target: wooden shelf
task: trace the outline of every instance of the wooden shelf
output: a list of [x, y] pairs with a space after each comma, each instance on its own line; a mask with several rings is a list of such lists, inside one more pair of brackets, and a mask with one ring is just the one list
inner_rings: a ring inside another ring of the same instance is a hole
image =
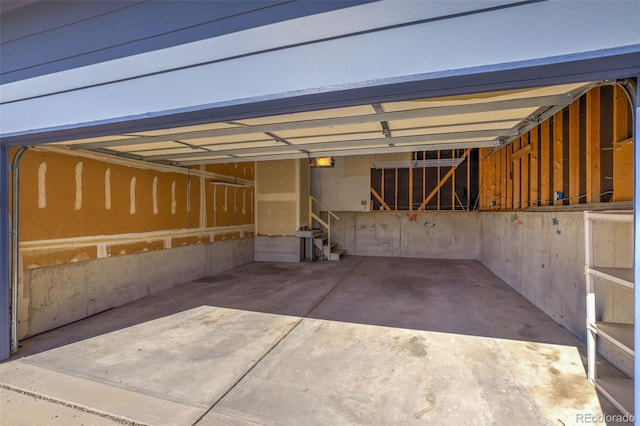
[[587, 271], [594, 276], [607, 280], [611, 282], [629, 289], [634, 289], [634, 268], [594, 267], [587, 267]]
[[631, 356], [634, 356], [634, 325], [632, 324], [609, 322], [597, 322], [595, 325], [595, 329], [597, 334], [613, 344], [617, 347]]
[[634, 415], [634, 380], [628, 377], [599, 377], [597, 373], [597, 364], [596, 360], [600, 338], [608, 342], [621, 353], [634, 357], [635, 353], [634, 324], [600, 321], [596, 321], [596, 278], [604, 280], [608, 283], [633, 290], [635, 278], [634, 268], [608, 267], [595, 267], [593, 237], [597, 229], [592, 225], [595, 221], [629, 224], [634, 222], [634, 210], [611, 210], [609, 211], [584, 211], [585, 233], [585, 270], [587, 305], [587, 335], [588, 377], [590, 382], [594, 384], [598, 391], [624, 414]]
[[598, 377], [595, 384], [598, 391], [599, 391], [619, 410], [625, 414], [634, 414], [634, 380], [630, 378]]

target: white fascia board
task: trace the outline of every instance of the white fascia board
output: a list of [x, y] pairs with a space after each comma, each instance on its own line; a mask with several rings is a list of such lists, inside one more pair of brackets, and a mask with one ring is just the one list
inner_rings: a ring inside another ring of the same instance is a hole
[[116, 81], [237, 57], [331, 38], [419, 21], [433, 19], [507, 5], [519, 2], [494, 0], [472, 1], [422, 1], [386, 0], [290, 20], [172, 47], [59, 72], [7, 84], [2, 87], [1, 103], [7, 102]]
[[[640, 32], [637, 25], [640, 14], [640, 1], [592, 1], [579, 3], [562, 0], [549, 0], [404, 26], [285, 48], [227, 60], [29, 99], [15, 101], [0, 106], [0, 131], [6, 136], [121, 121], [138, 118], [317, 93], [461, 75], [579, 59], [583, 55], [598, 57], [598, 51], [613, 50], [640, 52]], [[5, 92], [6, 88], [57, 76], [73, 79], [88, 78], [85, 74], [97, 66], [115, 66], [129, 60], [137, 75], [147, 72], [144, 59], [158, 51], [132, 57], [9, 84], [2, 87], [2, 99], [21, 99], [28, 89]], [[349, 14], [356, 10], [373, 12], [364, 5], [255, 29], [250, 43], [271, 37], [267, 30], [313, 18], [322, 32], [338, 22], [352, 30], [358, 21]], [[376, 9], [376, 13], [408, 14], [420, 5], [439, 5], [459, 2], [399, 2], [375, 3], [371, 6], [393, 6], [390, 10]], [[184, 48], [194, 48], [187, 45], [166, 49], [156, 61], [174, 61]], [[189, 55], [205, 54], [201, 45]], [[54, 91], [58, 88], [48, 82], [43, 90]], [[544, 31], [537, 25], [524, 25], [533, 22], [544, 22]], [[356, 20], [348, 23], [345, 15]], [[334, 22], [320, 20], [332, 17]], [[387, 22], [376, 21], [379, 26]]]

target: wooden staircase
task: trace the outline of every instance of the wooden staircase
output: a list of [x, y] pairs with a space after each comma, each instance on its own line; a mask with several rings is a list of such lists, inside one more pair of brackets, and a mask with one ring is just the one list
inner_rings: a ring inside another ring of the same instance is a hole
[[[338, 216], [322, 203], [314, 197], [310, 195], [309, 200], [309, 217], [312, 225], [314, 221], [319, 224], [319, 228], [313, 228], [309, 230], [311, 235], [313, 236], [313, 246], [320, 251], [320, 260], [340, 261], [342, 255], [346, 253], [345, 249], [340, 247], [338, 243], [331, 241], [331, 219], [341, 220]], [[326, 221], [318, 215], [313, 212], [313, 206], [314, 202], [327, 212], [327, 219]]]
[[[314, 246], [319, 249], [322, 255], [322, 259], [334, 261], [339, 261], [344, 253], [346, 253], [346, 249], [340, 247], [338, 243], [334, 242], [330, 243], [328, 239], [321, 235], [318, 237], [314, 237]], [[318, 230], [322, 234], [322, 230]]]

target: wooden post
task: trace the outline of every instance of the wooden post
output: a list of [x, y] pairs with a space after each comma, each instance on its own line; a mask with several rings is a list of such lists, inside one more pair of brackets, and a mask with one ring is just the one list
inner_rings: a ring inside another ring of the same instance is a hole
[[550, 121], [546, 120], [540, 125], [541, 137], [541, 155], [540, 160], [541, 170], [540, 174], [541, 182], [541, 195], [540, 197], [542, 206], [548, 206], [550, 203], [551, 173], [550, 129]]
[[[455, 172], [454, 172], [451, 177], [452, 185], [452, 190], [451, 197], [452, 205], [451, 210], [455, 210], [456, 204], [455, 182]], [[455, 155], [455, 150], [451, 150], [451, 158], [453, 159]]]
[[[441, 208], [440, 197], [440, 191], [441, 183], [440, 166], [438, 161], [437, 171], [438, 175], [438, 182], [436, 187], [437, 189], [437, 209], [439, 212]], [[438, 150], [437, 153], [437, 159], [440, 160], [440, 150]]]
[[576, 100], [569, 106], [569, 204], [580, 204], [580, 152], [579, 129], [580, 101]]
[[466, 176], [467, 180], [466, 189], [467, 187], [466, 196], [467, 194], [466, 200], [467, 206], [467, 210], [470, 210], [470, 181], [471, 183], [470, 174], [470, 158], [469, 156], [466, 160], [467, 165]]
[[396, 167], [395, 172], [395, 187], [394, 206], [395, 206], [394, 210], [398, 211], [398, 170]]
[[535, 127], [530, 132], [530, 143], [532, 147], [530, 155], [530, 200], [529, 205], [537, 206], [539, 202], [539, 127]]
[[501, 172], [501, 193], [499, 209], [507, 209], [507, 189], [508, 175], [507, 154], [507, 150], [508, 149], [504, 148], [499, 151], [500, 152]]
[[506, 152], [507, 181], [507, 193], [505, 209], [513, 209], [513, 163], [511, 160], [511, 154], [513, 150], [513, 145], [511, 144], [505, 148]]
[[[513, 160], [513, 209], [521, 209], [521, 193], [522, 189], [521, 184], [521, 160], [520, 156], [514, 157]], [[521, 139], [516, 139], [512, 144], [514, 150], [518, 151], [521, 143]]]
[[613, 128], [613, 190], [614, 192], [612, 201], [628, 201], [633, 200], [634, 183], [633, 158], [633, 141], [630, 137], [629, 133], [628, 118], [628, 101], [622, 88], [615, 86], [614, 91], [613, 119], [614, 123]]
[[587, 203], [595, 203], [600, 202], [601, 185], [600, 166], [601, 158], [600, 154], [601, 146], [600, 140], [601, 136], [600, 131], [600, 88], [598, 87], [593, 89], [586, 94], [586, 169], [586, 185]]
[[[554, 170], [553, 189], [554, 192], [563, 192], [563, 117], [563, 112], [561, 111], [554, 115], [553, 120], [553, 133]], [[554, 197], [553, 205], [562, 205], [564, 200], [556, 200]], [[567, 196], [563, 193], [563, 197]]]
[[530, 175], [529, 158], [531, 147], [529, 144], [529, 133], [522, 135], [521, 141], [523, 148], [527, 148], [527, 153], [521, 157], [521, 203], [520, 208], [524, 209], [528, 208], [529, 204], [529, 179]]
[[414, 170], [411, 166], [411, 168], [409, 168], [409, 211], [413, 211], [413, 178]]

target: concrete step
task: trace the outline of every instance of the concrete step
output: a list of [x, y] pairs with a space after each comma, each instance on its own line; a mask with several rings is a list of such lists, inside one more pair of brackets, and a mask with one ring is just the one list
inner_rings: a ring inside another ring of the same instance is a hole
[[328, 257], [330, 261], [340, 261], [341, 257], [345, 252], [346, 254], [346, 249], [341, 248], [339, 249], [333, 249], [330, 253]]
[[314, 246], [322, 251], [322, 258], [326, 259], [339, 261], [341, 257], [346, 251], [346, 249], [338, 248], [339, 244], [335, 242], [332, 242], [330, 248], [326, 239], [322, 238], [314, 238]]

